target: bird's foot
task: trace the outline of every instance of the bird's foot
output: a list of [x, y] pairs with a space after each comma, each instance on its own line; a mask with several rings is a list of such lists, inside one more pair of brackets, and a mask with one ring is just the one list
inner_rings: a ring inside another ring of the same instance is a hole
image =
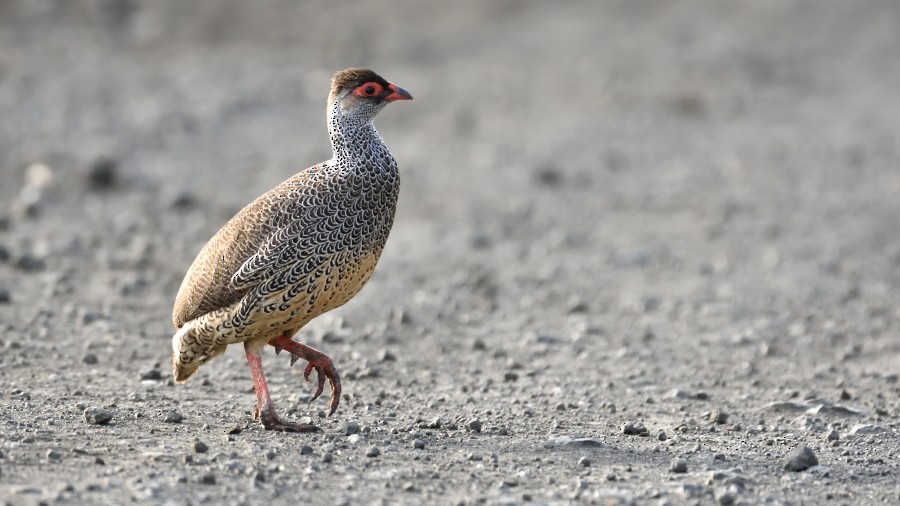
[[323, 392], [326, 378], [331, 388], [331, 395], [329, 403], [330, 410], [329, 415], [333, 414], [336, 410], [340, 401], [341, 387], [340, 376], [331, 359], [326, 355], [318, 350], [283, 336], [270, 339], [269, 344], [275, 348], [277, 354], [284, 349], [291, 354], [291, 366], [295, 364], [297, 360], [301, 358], [309, 362], [304, 371], [304, 379], [309, 383], [312, 370], [316, 371], [318, 380], [317, 389], [309, 400], [311, 402], [318, 398]]
[[311, 424], [300, 424], [281, 420], [274, 411], [274, 407], [268, 405], [261, 409], [257, 407], [253, 418], [259, 418], [262, 424], [266, 430], [272, 430], [284, 432], [320, 432], [320, 428]]

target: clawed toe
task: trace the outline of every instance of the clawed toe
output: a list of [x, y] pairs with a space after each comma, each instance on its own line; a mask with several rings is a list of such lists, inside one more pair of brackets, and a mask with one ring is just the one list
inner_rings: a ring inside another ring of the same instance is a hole
[[310, 398], [309, 402], [315, 401], [323, 393], [326, 378], [330, 386], [332, 393], [329, 402], [330, 411], [329, 415], [333, 414], [339, 405], [341, 390], [340, 376], [333, 364], [332, 360], [325, 355], [321, 355], [318, 359], [310, 362], [306, 367], [304, 371], [304, 379], [309, 383], [311, 373], [314, 369], [317, 374], [317, 386], [316, 390]]

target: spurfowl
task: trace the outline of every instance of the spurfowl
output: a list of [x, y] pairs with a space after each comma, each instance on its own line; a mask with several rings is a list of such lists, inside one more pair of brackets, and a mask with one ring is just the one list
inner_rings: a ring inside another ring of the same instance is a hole
[[331, 385], [330, 414], [339, 407], [341, 388], [340, 377], [331, 359], [322, 352], [292, 339], [293, 335], [310, 320], [349, 301], [370, 278], [392, 226], [399, 189], [398, 165], [373, 125], [373, 119], [389, 102], [412, 99], [412, 95], [369, 70], [351, 68], [333, 75], [327, 110], [328, 129], [333, 151], [332, 158], [300, 172], [250, 203], [225, 224], [201, 250], [182, 282], [174, 304], [173, 371], [176, 383], [186, 382], [202, 364], [223, 353], [228, 344], [243, 343], [257, 397], [256, 414], [266, 429], [296, 432], [316, 431], [316, 426], [282, 421], [276, 414], [262, 368], [261, 353], [266, 345], [291, 353], [291, 365], [301, 358], [309, 362], [303, 374], [307, 382], [313, 369], [317, 370], [318, 386], [310, 401], [321, 395], [326, 377]]

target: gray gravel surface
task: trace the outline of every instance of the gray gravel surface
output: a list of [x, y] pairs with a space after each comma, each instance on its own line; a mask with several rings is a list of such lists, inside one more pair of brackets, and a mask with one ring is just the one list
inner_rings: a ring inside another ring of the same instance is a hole
[[[892, 1], [573, 1], [341, 2], [126, 0], [8, 0], [0, 9], [0, 504], [791, 504], [897, 504], [900, 500], [900, 313], [900, 61], [900, 8]], [[203, 243], [240, 207], [290, 175], [329, 156], [323, 113], [330, 74], [347, 66], [368, 66], [412, 92], [415, 102], [391, 105], [376, 123], [400, 164], [403, 182], [394, 231], [370, 284], [350, 304], [311, 323], [297, 337], [331, 355], [343, 376], [344, 397], [335, 416], [325, 417], [328, 393], [311, 405], [301, 366], [268, 352], [263, 359], [273, 396], [284, 417], [323, 428], [316, 434], [267, 433], [253, 420], [254, 394], [240, 346], [207, 364], [187, 385], [173, 385], [169, 371], [172, 303], [184, 272]], [[805, 444], [819, 463], [796, 473], [785, 469], [785, 455]]]

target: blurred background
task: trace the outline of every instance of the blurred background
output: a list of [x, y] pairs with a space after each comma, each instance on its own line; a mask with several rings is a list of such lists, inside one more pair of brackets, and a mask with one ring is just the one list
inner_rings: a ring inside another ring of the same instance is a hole
[[[115, 257], [123, 247], [165, 254], [154, 267], [173, 296], [182, 272], [201, 245], [237, 208], [290, 175], [331, 155], [323, 121], [330, 74], [348, 66], [368, 66], [412, 92], [416, 101], [389, 108], [376, 121], [402, 168], [403, 188], [397, 225], [385, 259], [421, 277], [468, 268], [486, 270], [508, 289], [522, 292], [524, 279], [546, 285], [509, 306], [608, 295], [599, 285], [616, 282], [616, 265], [673, 269], [659, 280], [686, 294], [696, 291], [697, 273], [746, 267], [771, 276], [770, 282], [801, 283], [813, 295], [822, 263], [853, 278], [851, 289], [866, 279], [865, 268], [877, 263], [895, 278], [900, 252], [895, 225], [899, 184], [897, 165], [900, 13], [893, 2], [572, 1], [561, 5], [515, 0], [446, 2], [143, 1], [131, 0], [25, 1], [0, 1], [0, 194], [6, 227], [25, 232], [9, 248], [39, 255], [88, 247], [102, 257]], [[758, 285], [756, 275], [729, 283]], [[761, 304], [770, 304], [768, 288], [760, 292]]]

